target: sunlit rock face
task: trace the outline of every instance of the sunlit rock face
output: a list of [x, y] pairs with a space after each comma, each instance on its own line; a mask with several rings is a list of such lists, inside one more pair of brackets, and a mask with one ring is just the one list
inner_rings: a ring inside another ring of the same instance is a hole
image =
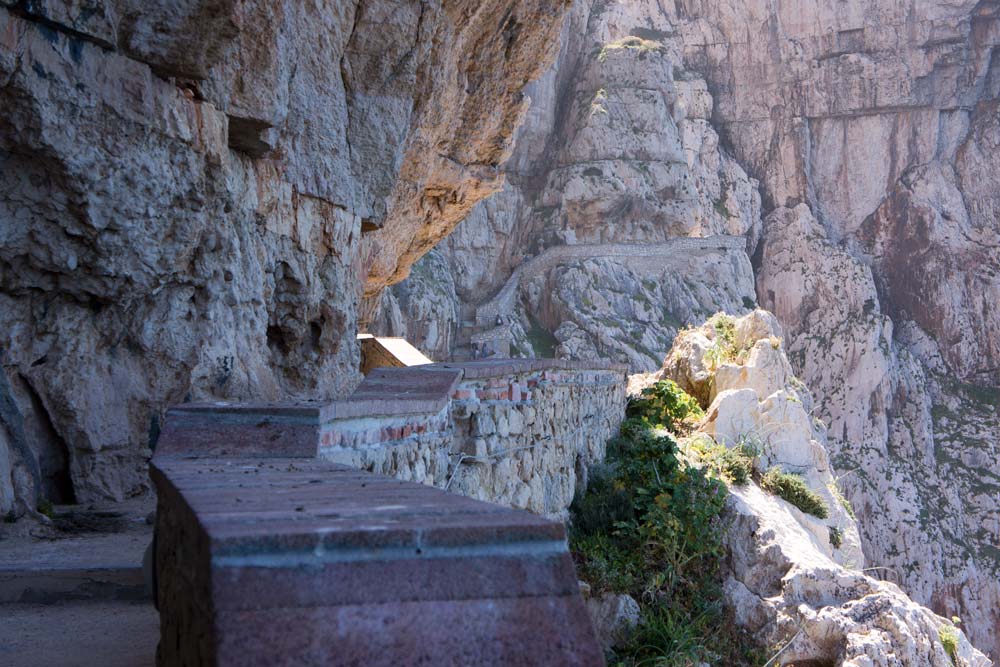
[[[760, 310], [731, 322], [732, 338], [725, 342], [714, 322], [680, 333], [660, 372], [636, 382], [672, 379], [707, 407], [699, 428], [681, 440], [681, 449], [696, 459], [697, 443], [708, 438], [727, 447], [749, 448], [756, 454], [754, 478], [742, 486], [731, 485], [724, 518], [727, 554], [723, 569], [725, 598], [735, 623], [751, 632], [762, 645], [783, 647], [781, 659], [784, 664], [834, 664], [848, 666], [950, 666], [955, 664], [984, 667], [994, 664], [981, 652], [976, 650], [950, 622], [914, 601], [895, 584], [872, 577], [861, 548], [858, 523], [849, 504], [842, 499], [828, 453], [826, 425], [811, 414], [815, 402], [808, 388], [795, 376], [784, 347], [782, 329], [773, 314]], [[775, 467], [796, 476], [826, 512], [808, 512], [772, 493], [759, 480], [762, 473]], [[954, 658], [941, 641], [942, 632], [955, 635]]]
[[455, 341], [461, 343], [461, 322], [499, 291], [517, 267], [557, 245], [652, 244], [679, 237], [741, 235], [754, 265], [755, 285], [746, 285], [740, 272], [710, 270], [720, 259], [656, 273], [601, 255], [560, 265], [521, 287], [511, 329], [517, 351], [579, 357], [612, 356], [640, 370], [653, 369], [680, 327], [720, 308], [736, 313], [758, 301], [779, 316], [794, 369], [816, 394], [816, 414], [829, 424], [832, 462], [858, 512], [865, 554], [918, 601], [947, 616], [960, 615], [975, 644], [1000, 654], [1000, 514], [998, 313], [1000, 250], [998, 167], [1000, 72], [1000, 4], [990, 0], [858, 0], [794, 3], [693, 0], [617, 2], [579, 0], [569, 14], [557, 64], [530, 89], [533, 104], [510, 162], [506, 189], [477, 208], [441, 247], [455, 281]]
[[57, 501], [123, 498], [146, 488], [145, 461], [155, 443], [165, 405], [196, 398], [264, 399], [341, 396], [357, 385], [359, 354], [354, 338], [383, 286], [404, 276], [413, 262], [449, 232], [479, 200], [500, 188], [503, 163], [528, 102], [521, 91], [555, 56], [566, 3], [547, 0], [456, 0], [277, 2], [254, 0], [4, 2], [0, 4], [0, 357], [4, 369], [0, 392], [0, 510], [21, 513], [41, 496]]
[[707, 77], [717, 102], [713, 121], [742, 165], [759, 180], [766, 213], [761, 247], [755, 261], [759, 302], [782, 320], [793, 365], [817, 396], [817, 414], [829, 423], [832, 459], [858, 512], [866, 555], [915, 598], [943, 615], [960, 615], [975, 645], [1000, 654], [1000, 557], [996, 538], [1000, 514], [1000, 466], [997, 462], [998, 400], [996, 302], [1000, 296], [997, 162], [1000, 22], [997, 2], [853, 2], [809, 4], [678, 2], [687, 64]]
[[[528, 90], [533, 103], [508, 166], [505, 189], [476, 208], [439, 249], [451, 264], [460, 319], [455, 325], [455, 347], [463, 347], [462, 320], [468, 321], [510, 280], [515, 268], [537, 258], [546, 269], [534, 269], [516, 287], [517, 296], [498, 320], [512, 322], [512, 353], [536, 356], [557, 353], [574, 358], [609, 357], [643, 371], [656, 369], [678, 330], [721, 309], [742, 313], [755, 304], [749, 259], [761, 230], [758, 187], [722, 146], [712, 125], [713, 99], [705, 79], [683, 65], [683, 40], [655, 3], [577, 2], [565, 23], [558, 62]], [[697, 251], [669, 242], [681, 238], [709, 239], [719, 237], [716, 247], [701, 246]], [[392, 328], [384, 332], [408, 336], [422, 343], [418, 328]], [[573, 246], [574, 252], [558, 253], [563, 246]], [[417, 316], [426, 306], [411, 308]]]

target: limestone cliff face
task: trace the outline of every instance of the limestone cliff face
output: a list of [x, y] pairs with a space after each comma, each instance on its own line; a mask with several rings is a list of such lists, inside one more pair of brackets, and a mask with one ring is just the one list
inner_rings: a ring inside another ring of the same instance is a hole
[[726, 6], [712, 2], [683, 2], [676, 5], [685, 37], [685, 61], [709, 79], [717, 101], [714, 120], [742, 165], [761, 181], [766, 210], [762, 244], [755, 260], [759, 301], [782, 320], [795, 367], [819, 398], [817, 414], [830, 425], [832, 458], [859, 513], [866, 554], [917, 600], [945, 615], [962, 616], [974, 644], [1000, 655], [1000, 560], [996, 546], [1000, 515], [1000, 468], [996, 458], [998, 414], [996, 310], [1000, 237], [996, 168], [1000, 71], [1000, 4], [989, 1], [857, 1], [805, 7], [754, 1]]
[[[451, 265], [459, 320], [447, 322], [459, 355], [468, 352], [471, 337], [499, 324], [510, 327], [511, 354], [543, 355], [548, 347], [576, 358], [612, 358], [643, 371], [657, 368], [678, 329], [720, 310], [742, 312], [755, 304], [749, 257], [760, 231], [760, 198], [755, 184], [721, 146], [710, 120], [714, 103], [705, 80], [683, 65], [683, 45], [654, 3], [576, 3], [565, 24], [558, 63], [528, 90], [533, 103], [507, 168], [508, 181], [503, 191], [477, 207], [436, 252]], [[424, 313], [403, 307], [411, 315], [383, 325], [383, 331], [419, 340]], [[452, 349], [424, 344], [431, 355], [450, 356]], [[506, 290], [514, 296], [498, 307], [493, 297]], [[671, 243], [678, 239], [702, 239], [695, 245]], [[513, 269], [530, 262], [532, 267], [520, 276]], [[434, 272], [427, 271], [417, 280], [434, 281]], [[396, 309], [390, 293], [386, 313]]]
[[[752, 632], [761, 643], [782, 648], [777, 664], [835, 664], [847, 667], [880, 666], [988, 667], [994, 663], [973, 647], [949, 619], [941, 618], [908, 597], [897, 585], [869, 576], [860, 544], [857, 519], [840, 494], [828, 453], [826, 425], [811, 415], [814, 397], [795, 375], [783, 348], [782, 329], [772, 314], [758, 310], [732, 323], [732, 339], [726, 343], [713, 324], [682, 332], [656, 378], [673, 379], [708, 406], [700, 427], [680, 443], [695, 459], [699, 441], [754, 450], [756, 475], [775, 468], [795, 475], [822, 508], [796, 505], [770, 492], [766, 481], [749, 480], [744, 486], [731, 485], [726, 510], [725, 596], [736, 623]], [[952, 636], [953, 647], [943, 640]]]
[[54, 501], [120, 498], [144, 489], [146, 457], [155, 443], [164, 406], [191, 398], [327, 397], [345, 393], [358, 383], [356, 333], [382, 286], [402, 278], [416, 259], [451, 230], [477, 202], [500, 187], [500, 169], [527, 103], [521, 89], [554, 57], [566, 3], [547, 0], [379, 0], [288, 2], [233, 0], [34, 2], [0, 1], [0, 363], [0, 512], [34, 506], [37, 493]]
[[[1000, 143], [1000, 4], [990, 0], [847, 0], [835, 3], [716, 2], [711, 0], [604, 2], [577, 1], [570, 15], [556, 66], [530, 89], [535, 105], [522, 129], [505, 190], [476, 209], [439, 250], [455, 274], [455, 320], [446, 321], [462, 355], [476, 310], [492, 300], [519, 265], [556, 245], [641, 244], [647, 248], [683, 236], [739, 235], [744, 250], [668, 262], [660, 274], [623, 252], [574, 259], [523, 282], [505, 325], [515, 352], [615, 357], [642, 371], [663, 356], [679, 326], [718, 308], [737, 313], [756, 300], [779, 316], [794, 369], [816, 393], [816, 414], [830, 424], [830, 456], [859, 515], [864, 550], [885, 575], [940, 614], [962, 616], [974, 644], [1000, 654], [1000, 628], [1000, 470], [997, 453], [998, 401], [999, 191], [996, 177]], [[755, 285], [747, 285], [740, 255], [753, 257]], [[680, 256], [664, 244], [663, 256]]]

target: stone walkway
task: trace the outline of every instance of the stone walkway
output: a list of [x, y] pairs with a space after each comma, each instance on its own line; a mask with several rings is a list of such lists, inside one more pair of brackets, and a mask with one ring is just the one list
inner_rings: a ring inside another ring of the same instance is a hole
[[745, 238], [730, 236], [716, 236], [704, 238], [678, 238], [662, 243], [640, 244], [589, 244], [553, 246], [517, 267], [507, 282], [493, 298], [476, 308], [476, 326], [481, 329], [494, 326], [498, 316], [509, 315], [515, 304], [520, 285], [563, 264], [597, 258], [615, 258], [631, 260], [629, 266], [636, 267], [642, 264], [651, 270], [662, 271], [674, 262], [685, 261], [691, 254], [745, 252]]
[[0, 665], [14, 667], [150, 667], [155, 664], [155, 654], [159, 636], [159, 617], [149, 599], [142, 571], [143, 554], [152, 537], [152, 527], [145, 519], [154, 506], [152, 497], [104, 508], [57, 507], [52, 527], [23, 523], [0, 526]]
[[57, 604], [0, 604], [0, 664], [9, 667], [152, 667], [155, 663], [156, 648], [159, 637], [159, 617], [152, 605], [145, 602], [69, 602]]

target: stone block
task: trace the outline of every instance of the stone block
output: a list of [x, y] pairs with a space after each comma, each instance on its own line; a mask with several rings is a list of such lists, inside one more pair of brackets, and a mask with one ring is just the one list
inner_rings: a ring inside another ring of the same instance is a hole
[[[157, 562], [162, 637], [157, 663], [237, 665], [308, 664], [398, 665], [419, 662], [438, 665], [602, 665], [604, 659], [582, 601], [562, 524], [422, 486], [369, 474], [336, 464], [301, 458], [188, 458], [156, 456], [150, 468], [159, 496]], [[423, 460], [415, 449], [407, 459]]]

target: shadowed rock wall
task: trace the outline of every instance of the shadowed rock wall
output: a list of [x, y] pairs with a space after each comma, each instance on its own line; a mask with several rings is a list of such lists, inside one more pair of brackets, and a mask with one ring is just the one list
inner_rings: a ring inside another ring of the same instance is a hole
[[120, 498], [145, 490], [145, 461], [156, 442], [163, 406], [194, 398], [332, 397], [348, 393], [359, 381], [356, 334], [369, 302], [455, 225], [475, 203], [501, 186], [501, 165], [527, 102], [521, 91], [555, 54], [565, 3], [539, 0], [381, 0], [286, 2], [243, 0], [32, 2], [0, 2], [0, 356], [6, 380], [0, 385], [0, 510], [24, 513], [40, 495], [56, 501]]

